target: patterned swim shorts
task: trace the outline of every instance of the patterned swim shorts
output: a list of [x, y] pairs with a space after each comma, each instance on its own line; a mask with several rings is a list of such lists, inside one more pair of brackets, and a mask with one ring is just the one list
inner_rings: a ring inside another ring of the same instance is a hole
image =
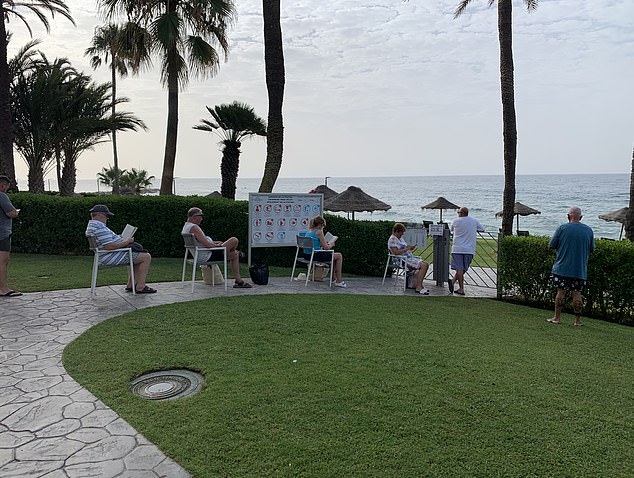
[[563, 289], [567, 291], [574, 291], [583, 292], [586, 285], [587, 281], [582, 279], [551, 274], [551, 279], [554, 286], [559, 289]]

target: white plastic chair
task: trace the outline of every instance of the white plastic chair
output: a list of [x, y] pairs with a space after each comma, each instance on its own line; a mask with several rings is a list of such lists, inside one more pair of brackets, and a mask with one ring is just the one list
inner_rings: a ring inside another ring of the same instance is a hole
[[[96, 292], [96, 286], [97, 276], [99, 268], [114, 267], [126, 265], [129, 266], [132, 286], [132, 290], [133, 294], [136, 294], [135, 278], [134, 271], [134, 264], [132, 250], [130, 247], [108, 250], [97, 247], [97, 245], [95, 237], [91, 235], [87, 235], [90, 249], [94, 254], [91, 284], [91, 296], [94, 296]], [[121, 252], [126, 252], [128, 256], [128, 262], [109, 266], [105, 265], [99, 265], [99, 258], [106, 255]]]
[[[227, 292], [227, 253], [226, 248], [222, 246], [214, 247], [205, 247], [197, 245], [193, 233], [181, 233], [185, 246], [185, 252], [183, 264], [181, 284], [184, 286], [185, 276], [188, 260], [192, 262], [192, 278], [191, 282], [192, 294], [195, 289], [196, 270], [198, 265], [205, 264], [203, 265], [224, 264], [224, 288]], [[199, 258], [199, 252], [210, 252], [213, 251], [223, 251], [223, 259], [216, 261], [201, 261]], [[212, 285], [215, 285], [215, 278], [212, 271]], [[192, 259], [188, 259], [191, 254]]]
[[388, 270], [390, 267], [393, 269], [394, 285], [400, 276], [402, 273], [403, 279], [403, 290], [406, 291], [407, 285], [407, 273], [408, 269], [407, 262], [407, 256], [392, 253], [388, 247], [387, 255], [387, 259], [382, 282], [382, 286], [384, 285]]
[[[314, 280], [314, 266], [328, 266], [330, 269], [329, 282], [329, 286], [332, 287], [332, 282], [334, 263], [333, 265], [334, 255], [334, 250], [314, 249], [314, 243], [312, 237], [301, 235], [296, 236], [297, 245], [296, 254], [290, 280], [293, 281], [297, 262], [301, 263], [307, 266], [307, 271], [305, 285], [306, 287], [312, 271]], [[319, 261], [315, 261], [314, 258], [316, 252], [320, 252], [330, 253], [331, 257], [329, 262]], [[310, 259], [304, 258], [304, 249], [311, 249], [311, 254]]]

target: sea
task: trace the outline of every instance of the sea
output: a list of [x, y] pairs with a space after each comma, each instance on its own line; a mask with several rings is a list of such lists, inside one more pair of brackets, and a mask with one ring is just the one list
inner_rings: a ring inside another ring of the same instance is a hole
[[[391, 209], [383, 211], [355, 213], [355, 220], [380, 220], [421, 223], [424, 219], [439, 222], [441, 211], [421, 208], [441, 196], [457, 205], [469, 207], [470, 216], [477, 218], [490, 232], [497, 232], [501, 225], [501, 219], [494, 214], [502, 209], [504, 178], [500, 175], [471, 175], [465, 176], [356, 177], [278, 178], [273, 193], [305, 193], [324, 183], [337, 192], [341, 192], [351, 186], [357, 186], [370, 195], [390, 205]], [[558, 225], [566, 222], [566, 211], [571, 206], [580, 206], [583, 216], [582, 222], [593, 228], [596, 238], [619, 239], [622, 224], [601, 220], [598, 216], [629, 205], [630, 174], [567, 174], [563, 175], [516, 175], [516, 200], [539, 211], [537, 215], [519, 217], [519, 229], [528, 230], [531, 235], [551, 236]], [[220, 189], [221, 178], [176, 178], [174, 182], [174, 193], [183, 196], [197, 195], [204, 196]], [[247, 200], [250, 192], [258, 192], [260, 178], [239, 178], [237, 182], [236, 199]], [[92, 180], [78, 180], [76, 192], [106, 192], [110, 190]], [[457, 216], [454, 210], [442, 211], [442, 220], [449, 223]], [[48, 189], [57, 190], [53, 180], [48, 183]]]

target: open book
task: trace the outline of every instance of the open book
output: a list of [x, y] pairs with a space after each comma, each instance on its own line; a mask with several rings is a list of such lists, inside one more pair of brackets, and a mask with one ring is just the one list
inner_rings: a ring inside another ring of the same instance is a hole
[[334, 244], [338, 238], [338, 236], [335, 236], [329, 232], [328, 231], [325, 235], [325, 239], [327, 243]]
[[122, 239], [126, 240], [134, 236], [135, 232], [137, 231], [137, 227], [126, 224], [125, 228], [121, 234]]

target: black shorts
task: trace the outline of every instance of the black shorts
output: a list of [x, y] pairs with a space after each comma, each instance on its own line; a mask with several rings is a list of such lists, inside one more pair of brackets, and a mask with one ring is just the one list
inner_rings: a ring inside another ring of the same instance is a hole
[[211, 255], [207, 262], [219, 262], [224, 260], [224, 252], [220, 250], [213, 250], [215, 251], [211, 251]]
[[556, 288], [561, 289], [568, 291], [574, 291], [583, 292], [587, 281], [582, 279], [551, 274], [551, 279], [553, 284]]
[[11, 236], [7, 237], [7, 238], [0, 240], [0, 251], [3, 252], [10, 252], [11, 250]]
[[[316, 262], [321, 262], [330, 263], [332, 259], [333, 255], [333, 253], [323, 251], [319, 251], [314, 253], [313, 257], [313, 261]], [[310, 260], [311, 254], [308, 254], [304, 253], [304, 257], [306, 260]]]

